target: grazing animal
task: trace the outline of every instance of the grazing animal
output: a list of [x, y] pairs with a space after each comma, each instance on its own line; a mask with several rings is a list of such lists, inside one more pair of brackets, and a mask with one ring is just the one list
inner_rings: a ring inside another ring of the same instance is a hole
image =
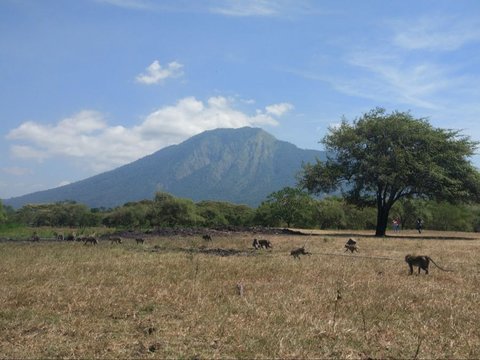
[[311, 255], [311, 253], [305, 251], [305, 247], [304, 246], [299, 248], [293, 249], [290, 253], [290, 255], [294, 257], [295, 259], [299, 259], [300, 257], [300, 255]]
[[36, 242], [38, 242], [40, 239], [37, 233], [35, 232], [34, 232], [31, 238], [31, 241]]
[[118, 244], [122, 244], [122, 241], [120, 237], [112, 237], [110, 238], [111, 244], [117, 243]]
[[418, 268], [418, 274], [420, 274], [421, 270], [425, 270], [425, 274], [429, 274], [428, 269], [430, 261], [437, 267], [441, 270], [444, 271], [450, 271], [445, 269], [444, 269], [438, 265], [433, 261], [433, 259], [428, 256], [414, 256], [409, 254], [405, 256], [405, 260], [409, 266], [409, 275], [413, 274], [413, 266], [419, 267]]
[[71, 233], [69, 234], [65, 237], [65, 240], [70, 241], [74, 241], [75, 239], [75, 235]]
[[212, 237], [208, 234], [206, 234], [202, 236], [203, 240], [208, 241], [212, 241]]
[[358, 248], [356, 244], [356, 240], [355, 240], [351, 238], [346, 242], [345, 247], [345, 251], [349, 251], [349, 250], [353, 253], [355, 251], [359, 252], [358, 251]]
[[96, 238], [92, 236], [87, 236], [89, 237], [84, 238], [84, 245], [90, 244], [89, 243], [93, 245], [97, 245], [98, 243], [97, 239]]
[[144, 244], [144, 239], [142, 238], [136, 238], [136, 243], [139, 244]]
[[263, 248], [265, 249], [272, 248], [272, 245], [270, 241], [269, 240], [261, 239], [260, 240], [254, 239], [252, 244], [255, 249]]
[[239, 296], [243, 297], [244, 293], [244, 290], [245, 288], [243, 283], [240, 282], [236, 284], [237, 292]]

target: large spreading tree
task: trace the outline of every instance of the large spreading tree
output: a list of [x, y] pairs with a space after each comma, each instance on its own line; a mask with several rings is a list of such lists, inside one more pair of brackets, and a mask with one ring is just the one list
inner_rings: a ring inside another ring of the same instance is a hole
[[319, 160], [314, 164], [305, 164], [299, 184], [312, 193], [319, 194], [341, 190], [348, 202], [360, 205], [376, 205], [377, 211], [376, 236], [385, 236], [390, 210], [396, 201], [402, 198], [420, 198], [444, 200], [454, 203], [480, 200], [480, 174], [469, 159], [478, 147], [478, 143], [456, 130], [435, 128], [425, 118], [415, 118], [408, 112], [395, 112], [387, 113], [383, 108], [376, 108], [356, 119], [351, 124], [344, 118], [339, 126], [330, 128], [322, 142], [330, 155], [324, 163]]

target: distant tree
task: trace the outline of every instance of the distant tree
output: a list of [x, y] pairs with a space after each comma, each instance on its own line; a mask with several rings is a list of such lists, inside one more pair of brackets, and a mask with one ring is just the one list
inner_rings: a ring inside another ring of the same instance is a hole
[[308, 194], [300, 189], [290, 187], [286, 187], [278, 191], [271, 193], [260, 207], [264, 211], [269, 208], [270, 216], [282, 222], [286, 223], [287, 227], [291, 227], [293, 225], [300, 227], [310, 227], [315, 222], [313, 214], [314, 214], [314, 202]]
[[1, 224], [5, 223], [7, 219], [7, 215], [6, 210], [3, 205], [2, 201], [0, 199], [0, 224]]
[[223, 226], [227, 225], [240, 226], [245, 226], [251, 224], [254, 213], [253, 209], [245, 205], [238, 205], [227, 202], [213, 201], [202, 201], [196, 204], [197, 212], [204, 220], [204, 226]]
[[366, 206], [360, 207], [345, 202], [344, 205], [345, 216], [346, 218], [345, 229], [363, 229], [374, 230], [376, 225], [376, 211], [375, 207], [370, 206]]
[[426, 224], [425, 227], [436, 230], [445, 231], [474, 231], [474, 215], [466, 205], [456, 205], [445, 202], [429, 202], [429, 206], [432, 216], [429, 223]]
[[316, 214], [318, 225], [321, 229], [342, 229], [346, 227], [346, 215], [345, 210], [344, 203], [343, 199], [335, 198], [326, 198], [316, 202]]
[[480, 232], [480, 205], [478, 204], [472, 204], [470, 205], [469, 206], [469, 211], [472, 216], [472, 230], [476, 232]]
[[153, 203], [152, 201], [143, 200], [139, 202], [131, 202], [127, 203], [122, 206], [112, 210], [103, 216], [102, 223], [107, 226], [112, 227], [135, 228], [146, 227], [150, 226], [148, 215]]
[[302, 187], [313, 193], [322, 193], [342, 189], [346, 200], [354, 204], [362, 206], [373, 204], [377, 207], [376, 236], [384, 236], [388, 224], [390, 208], [400, 199], [412, 197], [442, 200], [451, 202], [468, 201], [477, 201], [480, 197], [480, 175], [468, 159], [473, 155], [478, 143], [473, 141], [467, 136], [462, 136], [459, 131], [433, 128], [426, 119], [415, 119], [410, 113], [396, 111], [389, 114], [382, 108], [372, 110], [350, 124], [344, 118], [338, 127], [332, 127], [322, 141], [330, 155], [325, 163], [317, 160], [316, 164], [305, 164], [300, 183]]
[[102, 221], [103, 224], [109, 227], [130, 228], [135, 227], [138, 225], [133, 209], [123, 206], [113, 210], [104, 217]]
[[375, 209], [371, 207], [364, 207], [360, 208], [348, 203], [342, 198], [337, 196], [327, 197], [316, 201], [316, 219], [318, 227], [322, 229], [375, 229]]
[[16, 211], [15, 217], [15, 221], [19, 223], [25, 224], [29, 226], [36, 226], [34, 227], [43, 226], [52, 226], [52, 215], [48, 204], [28, 204]]
[[271, 203], [264, 201], [257, 208], [254, 215], [253, 222], [256, 225], [267, 227], [275, 227], [280, 226], [281, 220], [274, 212], [274, 207]]
[[199, 215], [203, 218], [202, 225], [208, 227], [221, 226], [225, 226], [229, 224], [223, 213], [217, 207], [211, 206], [206, 206], [204, 205], [198, 208]]
[[100, 224], [100, 216], [91, 212], [85, 205], [69, 201], [53, 203], [51, 204], [29, 204], [24, 206], [15, 212], [14, 219], [16, 222], [25, 224], [31, 226], [67, 226], [71, 227], [86, 226], [95, 226]]
[[425, 228], [431, 228], [433, 214], [431, 212], [432, 207], [429, 205], [430, 201], [420, 198], [402, 198], [393, 205], [391, 211], [391, 218], [390, 224], [394, 218], [400, 220], [400, 224], [402, 229], [415, 229], [416, 225], [416, 219], [421, 218], [424, 222]]
[[175, 198], [175, 197], [167, 193], [161, 192], [157, 192], [148, 215], [151, 224], [155, 226], [164, 227], [187, 226], [194, 226], [200, 219], [196, 213], [193, 201], [186, 199]]

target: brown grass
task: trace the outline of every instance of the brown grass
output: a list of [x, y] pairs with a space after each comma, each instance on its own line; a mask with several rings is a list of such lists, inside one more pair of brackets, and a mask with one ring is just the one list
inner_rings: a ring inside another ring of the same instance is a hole
[[[200, 237], [178, 238], [148, 238], [146, 245], [137, 245], [134, 240], [127, 240], [121, 245], [113, 245], [106, 241], [97, 246], [87, 246], [76, 242], [0, 243], [0, 358], [356, 358], [480, 358], [480, 294], [479, 257], [480, 243], [473, 234], [424, 232], [421, 237], [413, 232], [401, 232], [398, 237], [374, 238], [367, 232], [317, 232], [309, 236], [264, 235], [273, 242], [274, 250], [250, 251], [253, 234], [226, 234], [214, 236], [212, 242], [204, 242]], [[408, 268], [403, 259], [407, 253], [430, 255], [440, 265], [455, 272], [443, 272], [431, 265], [430, 275], [408, 275]], [[246, 250], [248, 255], [223, 257], [181, 250], [203, 247]], [[291, 248], [304, 245], [314, 254], [295, 260], [288, 255]], [[358, 241], [360, 253], [344, 253], [343, 244], [352, 234]], [[237, 284], [244, 286], [242, 296]]]

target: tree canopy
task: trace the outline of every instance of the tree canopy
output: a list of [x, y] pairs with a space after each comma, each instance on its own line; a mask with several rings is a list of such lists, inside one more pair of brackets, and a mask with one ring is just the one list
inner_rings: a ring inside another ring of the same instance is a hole
[[325, 163], [318, 160], [315, 164], [305, 164], [299, 184], [312, 193], [330, 192], [341, 189], [348, 202], [360, 205], [376, 205], [377, 213], [376, 236], [385, 236], [390, 208], [401, 198], [421, 198], [441, 200], [452, 202], [475, 201], [480, 198], [480, 175], [469, 160], [479, 144], [456, 130], [435, 128], [424, 118], [415, 118], [408, 112], [397, 112], [388, 113], [382, 108], [376, 108], [350, 123], [344, 117], [339, 127], [332, 127], [322, 141], [330, 155]]
[[314, 203], [307, 193], [298, 188], [286, 187], [278, 191], [271, 193], [259, 208], [259, 213], [266, 217], [271, 217], [274, 224], [286, 223], [287, 227], [294, 225], [301, 227], [307, 227], [312, 226], [311, 221], [314, 208]]

